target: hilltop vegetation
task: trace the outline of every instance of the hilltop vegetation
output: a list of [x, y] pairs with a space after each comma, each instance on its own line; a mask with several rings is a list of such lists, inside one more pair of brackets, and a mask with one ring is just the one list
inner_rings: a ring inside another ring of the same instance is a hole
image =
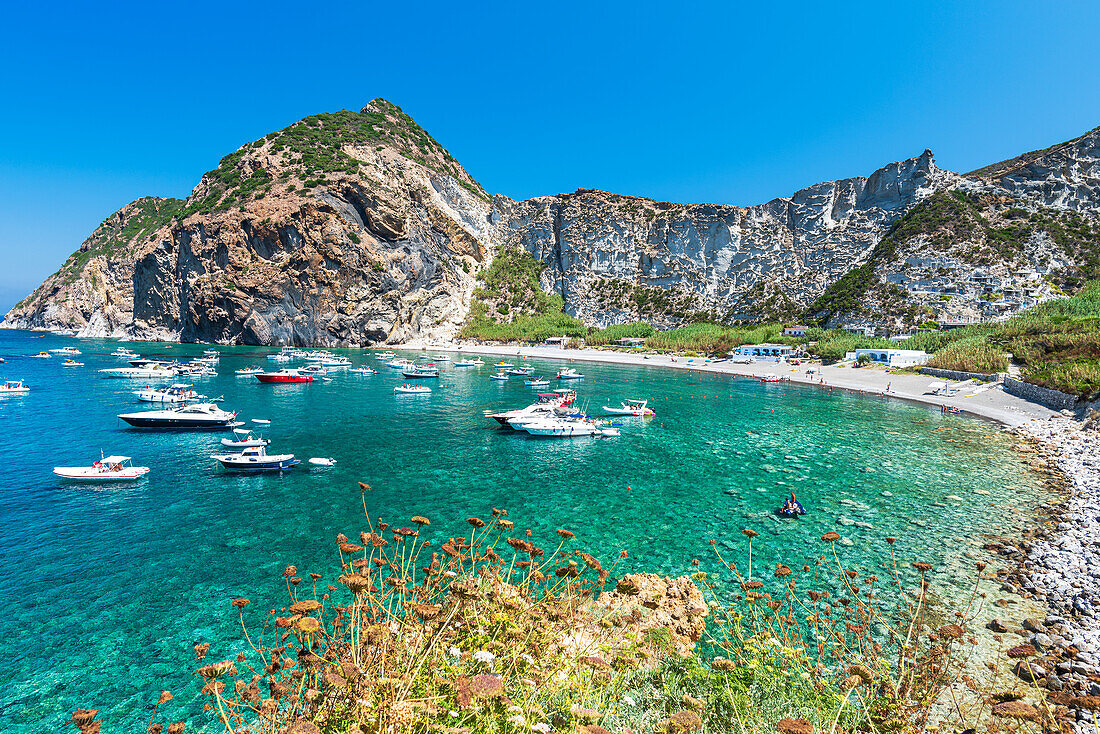
[[70, 282], [76, 278], [92, 258], [100, 256], [111, 258], [132, 250], [137, 243], [150, 236], [179, 213], [184, 203], [181, 199], [169, 198], [143, 197], [133, 202], [103, 222], [83, 244], [80, 249], [73, 253], [63, 265], [59, 272], [63, 282]]

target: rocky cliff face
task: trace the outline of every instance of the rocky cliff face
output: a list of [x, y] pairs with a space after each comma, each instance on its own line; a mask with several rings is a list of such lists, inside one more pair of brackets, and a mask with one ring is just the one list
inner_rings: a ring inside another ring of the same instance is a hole
[[[747, 208], [708, 204], [682, 205], [588, 190], [516, 202], [499, 196], [494, 199], [493, 221], [497, 224], [501, 246], [519, 246], [550, 265], [543, 275], [546, 287], [562, 294], [567, 312], [598, 326], [643, 317], [665, 326], [694, 311], [707, 311], [726, 318], [761, 316], [759, 294], [766, 293], [777, 303], [805, 306], [844, 273], [865, 260], [888, 227], [910, 207], [958, 177], [935, 166], [930, 150], [922, 155], [884, 167], [870, 176], [822, 183], [762, 205]], [[674, 290], [678, 295], [657, 312], [638, 306], [637, 290]]]
[[[475, 270], [490, 254], [489, 197], [449, 154], [395, 106], [378, 99], [360, 112], [314, 116], [238, 150], [205, 176], [187, 199], [149, 211], [151, 199], [138, 200], [111, 216], [61, 269], [7, 315], [5, 325], [27, 328], [71, 328], [87, 335], [237, 343], [351, 346], [447, 336], [464, 321]], [[131, 225], [137, 211], [145, 215], [141, 229]]]
[[541, 286], [562, 297], [566, 311], [593, 326], [644, 318], [663, 328], [700, 313], [724, 320], [795, 316], [809, 309], [834, 323], [903, 324], [934, 318], [994, 317], [1100, 276], [1100, 128], [1079, 138], [962, 176], [937, 168], [929, 151], [861, 177], [816, 184], [792, 195], [753, 207], [670, 203], [589, 190], [519, 201], [488, 195], [451, 155], [396, 106], [377, 99], [361, 111], [315, 115], [240, 148], [207, 173], [186, 200], [142, 198], [111, 215], [61, 268], [6, 316], [5, 326], [76, 330], [82, 334], [239, 343], [349, 346], [451, 338], [467, 316], [476, 276], [501, 248], [523, 250], [545, 263]]

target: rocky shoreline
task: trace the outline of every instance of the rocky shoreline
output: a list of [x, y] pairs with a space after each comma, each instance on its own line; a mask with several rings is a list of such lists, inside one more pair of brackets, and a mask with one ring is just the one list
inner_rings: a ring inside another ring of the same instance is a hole
[[[1019, 662], [1013, 671], [1024, 681], [1037, 683], [1047, 689], [1047, 698], [1059, 719], [1078, 732], [1094, 731], [1093, 711], [1100, 695], [1100, 433], [1089, 422], [1060, 416], [1049, 420], [1032, 420], [1010, 430], [1025, 441], [1021, 450], [1032, 453], [1031, 468], [1046, 473], [1066, 490], [1063, 501], [1045, 503], [1038, 508], [1047, 513], [1049, 520], [1024, 536], [1018, 546], [1003, 543], [994, 548], [1000, 557], [1016, 566], [1005, 575], [1002, 589], [1040, 600], [1049, 608], [1045, 619], [1022, 619], [1016, 632], [1037, 649], [1041, 657], [1031, 663]], [[1011, 626], [995, 620], [989, 624], [995, 632], [1010, 632]]]

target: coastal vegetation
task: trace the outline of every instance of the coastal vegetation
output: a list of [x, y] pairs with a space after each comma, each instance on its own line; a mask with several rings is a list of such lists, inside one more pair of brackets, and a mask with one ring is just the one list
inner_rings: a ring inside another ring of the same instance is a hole
[[[210, 713], [229, 733], [343, 734], [347, 732], [651, 732], [678, 734], [693, 732], [905, 732], [943, 725], [960, 729], [994, 718], [1005, 731], [1054, 728], [1054, 712], [1032, 677], [998, 688], [1013, 664], [1029, 666], [1035, 647], [1018, 645], [983, 672], [968, 668], [984, 563], [976, 563], [973, 591], [951, 610], [939, 599], [930, 563], [897, 559], [892, 537], [883, 542], [881, 567], [859, 569], [841, 559], [837, 531], [823, 534], [816, 563], [753, 567], [753, 529], [742, 531], [748, 551], [744, 569], [722, 557], [715, 539], [698, 539], [714, 548], [706, 561], [694, 560], [690, 576], [668, 579], [642, 573], [616, 574], [621, 556], [608, 566], [584, 550], [574, 532], [563, 528], [551, 539], [535, 539], [500, 510], [466, 520], [467, 531], [436, 545], [420, 536], [432, 521], [421, 516], [394, 526], [368, 512], [368, 485], [360, 483], [366, 529], [356, 539], [335, 535], [332, 568], [314, 570], [288, 565], [277, 583], [287, 594], [281, 610], [258, 611], [248, 598], [227, 599], [238, 611], [242, 634], [235, 650], [213, 650], [205, 642], [195, 646], [197, 679]], [[182, 732], [184, 722], [153, 723], [174, 696], [165, 690], [154, 709], [149, 731]], [[95, 709], [79, 709], [72, 718], [80, 732], [99, 732]], [[951, 705], [935, 719], [935, 704], [947, 695]]]

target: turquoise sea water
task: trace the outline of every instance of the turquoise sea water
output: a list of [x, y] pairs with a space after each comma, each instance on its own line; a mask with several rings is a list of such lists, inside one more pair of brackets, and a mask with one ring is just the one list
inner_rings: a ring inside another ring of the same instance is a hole
[[[744, 561], [743, 527], [757, 529], [753, 564], [810, 563], [821, 551], [820, 534], [836, 528], [844, 537], [844, 557], [873, 574], [884, 557], [886, 536], [897, 536], [899, 556], [960, 568], [982, 544], [981, 532], [1015, 527], [1039, 486], [994, 426], [910, 404], [795, 386], [652, 368], [576, 364], [587, 377], [571, 385], [591, 411], [624, 398], [648, 398], [659, 414], [652, 420], [625, 419], [621, 438], [538, 439], [498, 429], [481, 411], [524, 406], [535, 391], [518, 382], [490, 382], [488, 364], [479, 370], [446, 369], [430, 397], [393, 395], [402, 377], [364, 351], [347, 350], [353, 361], [378, 367], [379, 375], [336, 374], [331, 382], [271, 387], [232, 374], [249, 363], [269, 368], [263, 348], [221, 348], [220, 376], [193, 382], [246, 419], [271, 418], [272, 450], [339, 459], [333, 469], [300, 468], [281, 475], [227, 475], [209, 458], [226, 432], [159, 433], [125, 428], [115, 414], [142, 408], [130, 394], [145, 383], [101, 378], [96, 369], [124, 364], [109, 355], [120, 343], [0, 331], [0, 379], [25, 378], [33, 392], [0, 398], [0, 605], [6, 625], [0, 640], [0, 731], [17, 732], [59, 731], [73, 708], [100, 707], [108, 731], [141, 731], [158, 692], [169, 688], [176, 696], [168, 712], [201, 732], [204, 718], [194, 678], [193, 644], [210, 641], [212, 660], [240, 651], [235, 596], [253, 599], [247, 614], [256, 621], [281, 602], [281, 571], [288, 563], [335, 578], [333, 537], [364, 530], [357, 480], [371, 484], [370, 512], [402, 526], [414, 514], [433, 520], [425, 536], [436, 541], [467, 529], [463, 518], [506, 507], [517, 529], [529, 528], [551, 548], [556, 527], [572, 529], [583, 546], [609, 563], [625, 548], [625, 570], [689, 573], [693, 557], [712, 569], [710, 538], [733, 560]], [[128, 486], [102, 487], [58, 482], [52, 466], [90, 464], [103, 449], [154, 468], [147, 479]], [[70, 344], [83, 350], [84, 369], [21, 356]], [[131, 344], [143, 356], [199, 356], [200, 345]], [[771, 512], [792, 489], [810, 513], [797, 521], [780, 521]], [[552, 377], [560, 363], [533, 361], [537, 373]]]

